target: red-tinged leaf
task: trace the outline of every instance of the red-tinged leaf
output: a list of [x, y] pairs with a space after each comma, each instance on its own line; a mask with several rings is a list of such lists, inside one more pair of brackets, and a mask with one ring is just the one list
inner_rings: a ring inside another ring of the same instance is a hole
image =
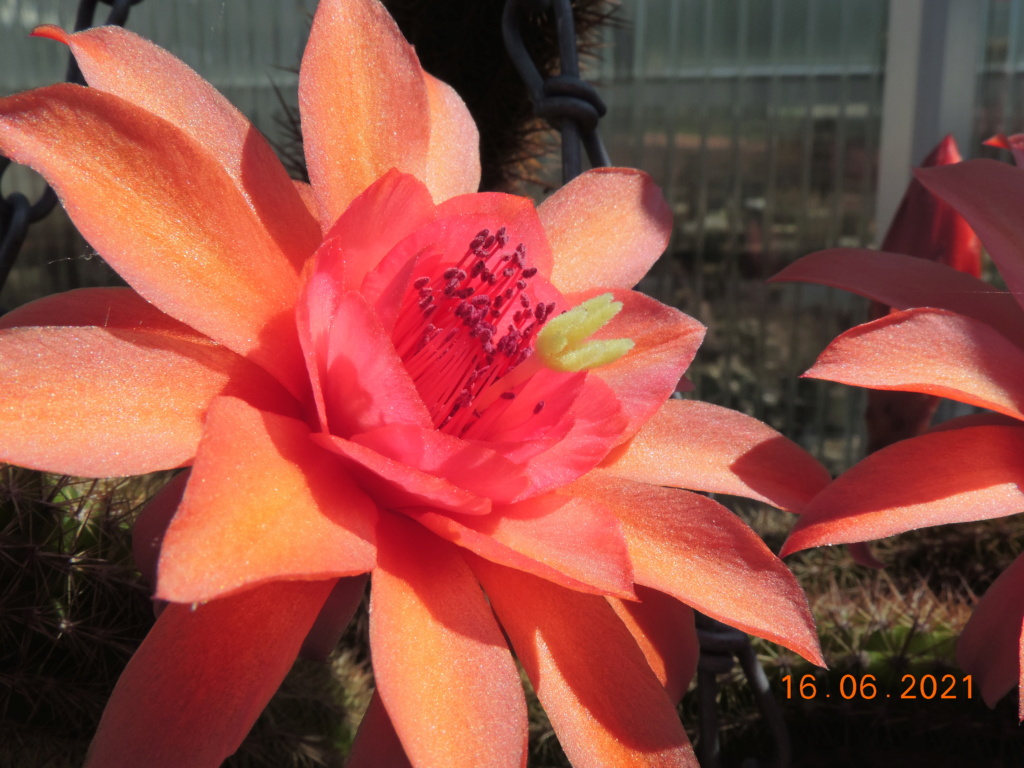
[[791, 281], [817, 283], [853, 292], [899, 310], [915, 307], [933, 307], [950, 310], [988, 324], [1013, 341], [1024, 346], [1024, 312], [1013, 297], [987, 283], [940, 264], [904, 255], [860, 249], [830, 249], [805, 256], [772, 278], [771, 282]]
[[281, 579], [316, 580], [367, 572], [375, 565], [374, 534], [376, 507], [345, 473], [337, 457], [311, 442], [309, 428], [301, 421], [262, 412], [235, 398], [219, 398], [211, 405], [200, 449], [181, 505], [163, 539], [158, 573], [157, 598], [185, 603], [200, 602], [264, 582]]
[[1024, 425], [1018, 426], [978, 426], [932, 432], [896, 443], [864, 458], [818, 495], [799, 518], [783, 548], [782, 555], [815, 546], [873, 540], [932, 525], [988, 519], [1017, 513], [1024, 509], [1024, 493], [1018, 485], [1024, 471]]
[[273, 378], [261, 368], [203, 337], [186, 336], [175, 328], [170, 333], [84, 327], [19, 327], [0, 331], [0, 432], [5, 436], [0, 448], [0, 460], [45, 471], [99, 477], [139, 474], [188, 465], [195, 456], [208, 403], [220, 394], [236, 396], [265, 408], [295, 414], [296, 403]]
[[609, 598], [609, 602], [643, 652], [649, 665], [665, 688], [671, 701], [676, 704], [682, 699], [696, 671], [700, 652], [693, 611], [691, 607], [657, 590], [636, 586], [638, 601]]
[[526, 701], [512, 656], [475, 577], [455, 548], [411, 521], [389, 513], [382, 513], [378, 530], [379, 564], [373, 575], [370, 608], [370, 636], [377, 690], [413, 767], [456, 766], [518, 768], [524, 759], [527, 734]]
[[270, 233], [273, 239], [298, 271], [320, 242], [320, 228], [307, 209], [282, 164], [266, 139], [249, 120], [209, 83], [172, 54], [122, 27], [102, 26], [69, 35], [58, 27], [44, 26], [35, 30], [34, 35], [52, 38], [69, 45], [89, 87], [115, 95], [166, 120], [204, 147], [223, 167]]
[[1018, 302], [1024, 305], [1024, 236], [1024, 220], [1020, 217], [1019, 202], [1024, 196], [1024, 169], [987, 159], [976, 159], [952, 165], [915, 171], [917, 178], [932, 192], [953, 206], [969, 223], [997, 266], [1011, 293]]
[[612, 288], [629, 289], [638, 283], [666, 248], [672, 229], [672, 214], [658, 187], [646, 173], [634, 169], [600, 168], [585, 172], [558, 190], [539, 207], [538, 212], [549, 236], [555, 260], [551, 280], [564, 294], [599, 289], [604, 292]]
[[407, 508], [402, 511], [439, 535], [489, 560], [536, 575], [568, 588], [586, 592], [633, 597], [632, 580], [633, 573], [621, 527], [610, 511], [593, 502], [550, 494], [511, 505], [498, 507], [488, 516], [450, 516], [428, 509]]
[[830, 482], [831, 476], [810, 454], [762, 422], [733, 410], [693, 400], [668, 400], [630, 442], [614, 450], [601, 465], [603, 472], [638, 482], [749, 497], [796, 512]]
[[292, 665], [301, 644], [332, 587], [333, 581], [277, 582], [198, 606], [172, 604], [167, 607], [120, 677], [105, 710], [86, 760], [86, 768], [180, 768], [184, 758], [190, 768], [218, 768], [227, 757], [234, 753]]
[[375, 691], [361, 721], [346, 762], [346, 768], [413, 768], [406, 755], [378, 692]]
[[577, 768], [595, 768], [609, 766], [698, 768], [697, 761], [670, 699], [634, 639], [604, 598], [572, 591], [526, 574], [475, 558], [471, 562], [541, 702], [569, 760]]
[[832, 342], [804, 376], [877, 389], [912, 391], [950, 398], [1018, 418], [1024, 418], [1024, 387], [1024, 351], [989, 326], [974, 319], [943, 310], [924, 308], [898, 312], [847, 331]]
[[[976, 278], [980, 277], [980, 242], [969, 225], [950, 204], [931, 193], [916, 179], [912, 179], [881, 246], [882, 251], [910, 255], [943, 264]], [[922, 168], [943, 166], [961, 162], [962, 158], [952, 136], [947, 134], [920, 164]]]
[[298, 292], [298, 270], [220, 163], [204, 146], [165, 120], [144, 109], [105, 92], [62, 83], [9, 97], [0, 101], [0, 150], [14, 160], [32, 166], [51, 183], [82, 235], [131, 286], [161, 310], [267, 369], [298, 397], [304, 397], [307, 386], [292, 311]]
[[1010, 566], [994, 581], [977, 604], [957, 643], [956, 658], [962, 669], [972, 676], [988, 706], [993, 707], [1007, 693], [1015, 687], [1024, 690], [1022, 675], [1022, 627], [1024, 623], [1024, 557], [1018, 556]]
[[599, 501], [613, 510], [622, 523], [634, 569], [634, 582], [665, 593], [722, 622], [788, 647], [814, 663], [824, 665], [806, 597], [790, 571], [736, 515], [709, 498], [685, 491], [642, 484], [608, 475], [595, 473], [567, 487], [563, 492]]

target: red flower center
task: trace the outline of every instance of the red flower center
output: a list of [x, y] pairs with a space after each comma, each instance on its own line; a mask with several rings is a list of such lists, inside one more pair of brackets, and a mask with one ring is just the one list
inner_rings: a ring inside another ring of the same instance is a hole
[[[521, 243], [508, 251], [509, 238], [504, 226], [493, 234], [485, 228], [474, 237], [460, 261], [442, 271], [435, 257], [435, 273], [419, 276], [405, 296], [393, 334], [394, 345], [429, 409], [436, 428], [460, 435], [487, 410], [502, 407], [494, 398], [486, 398], [486, 405], [476, 404], [478, 396], [531, 356], [536, 332], [553, 313], [556, 304], [533, 303], [526, 289], [538, 270], [527, 265], [526, 246]], [[514, 387], [502, 392], [498, 400], [515, 399]]]

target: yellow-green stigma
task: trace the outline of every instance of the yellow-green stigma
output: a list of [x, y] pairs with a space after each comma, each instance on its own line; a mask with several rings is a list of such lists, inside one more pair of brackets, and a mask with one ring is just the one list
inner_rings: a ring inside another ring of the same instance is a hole
[[622, 310], [623, 304], [614, 300], [610, 292], [595, 297], [550, 320], [536, 337], [535, 351], [545, 366], [556, 371], [573, 372], [588, 370], [613, 363], [627, 353], [634, 346], [634, 342], [627, 338], [586, 341], [590, 336], [603, 327]]

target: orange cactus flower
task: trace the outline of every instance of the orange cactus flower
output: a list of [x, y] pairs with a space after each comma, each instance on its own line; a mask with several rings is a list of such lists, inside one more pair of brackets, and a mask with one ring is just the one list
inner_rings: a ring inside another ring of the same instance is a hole
[[[918, 392], [953, 399], [993, 411], [947, 421], [922, 435], [899, 441], [863, 459], [819, 494], [803, 512], [784, 547], [783, 555], [817, 545], [866, 541], [926, 526], [1008, 516], [1024, 509], [1024, 267], [1024, 225], [1018, 212], [1024, 189], [1024, 170], [990, 160], [974, 160], [916, 172], [923, 185], [958, 211], [974, 229], [1010, 288], [1004, 292], [970, 275], [927, 260], [865, 251], [835, 250], [810, 255], [783, 271], [775, 278], [817, 282], [850, 290], [894, 307], [898, 311], [844, 333], [833, 342], [805, 375], [874, 389]], [[976, 678], [985, 700], [991, 705], [1015, 686], [1024, 690], [1021, 635], [1024, 624], [1024, 560], [1019, 559], [997, 579], [978, 604], [958, 643], [958, 662]]]
[[631, 289], [665, 247], [671, 227], [670, 211], [647, 175], [622, 168], [586, 172], [541, 205], [505, 194], [478, 194], [477, 129], [454, 91], [426, 74], [378, 0], [321, 0], [302, 63], [298, 93], [311, 186], [293, 184], [261, 135], [208, 84], [171, 55], [119, 27], [69, 34], [48, 26], [36, 32], [69, 45], [91, 87], [53, 86], [0, 100], [0, 151], [39, 170], [53, 185], [81, 232], [132, 288], [81, 290], [26, 305], [0, 321], [0, 459], [44, 470], [105, 477], [187, 466], [146, 509], [135, 530], [139, 566], [154, 571], [157, 598], [168, 603], [115, 688], [90, 751], [88, 766], [216, 766], [236, 749], [302, 647], [323, 654], [348, 620], [371, 572], [370, 634], [377, 691], [355, 743], [350, 765], [519, 766], [525, 761], [528, 714], [510, 642], [575, 765], [697, 765], [674, 708], [696, 664], [692, 608], [822, 661], [805, 597], [790, 573], [751, 530], [718, 503], [682, 488], [744, 495], [793, 510], [808, 502], [830, 479], [807, 453], [750, 417], [697, 402], [668, 401], [703, 336], [698, 322]]

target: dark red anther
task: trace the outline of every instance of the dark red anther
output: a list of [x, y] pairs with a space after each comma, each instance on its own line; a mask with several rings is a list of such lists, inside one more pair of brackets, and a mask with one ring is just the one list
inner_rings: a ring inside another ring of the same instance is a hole
[[504, 247], [508, 243], [509, 239], [507, 233], [507, 229], [505, 226], [501, 226], [496, 233], [496, 239], [499, 243], [499, 247]]
[[489, 235], [483, 242], [481, 248], [483, 251], [488, 252], [493, 248], [495, 241], [495, 237]]
[[528, 279], [532, 277], [537, 274], [538, 269], [535, 267], [531, 267], [523, 269], [522, 274], [523, 277]]
[[506, 391], [507, 392], [502, 392], [500, 396], [502, 399], [511, 400], [515, 399], [516, 396], [515, 393]]
[[477, 250], [482, 246], [489, 234], [489, 230], [483, 229], [474, 237], [469, 246], [470, 250]]
[[[521, 305], [525, 308], [530, 308], [531, 304], [529, 297], [525, 294], [520, 294], [519, 298]], [[525, 282], [524, 285], [525, 288]]]
[[479, 307], [486, 306], [491, 304], [491, 297], [485, 294], [480, 295], [476, 296], [469, 302], [474, 306]]
[[507, 300], [511, 300], [515, 293], [514, 289], [510, 287], [506, 289], [503, 293], [504, 298]]
[[502, 274], [506, 277], [512, 277], [515, 273], [515, 269], [510, 267], [503, 270]]
[[428, 295], [419, 301], [418, 305], [421, 310], [427, 308], [433, 301], [433, 295]]
[[523, 318], [524, 314], [522, 310], [517, 310], [513, 315], [513, 321], [518, 324]]
[[545, 401], [543, 400], [538, 401], [533, 410], [534, 415], [539, 414], [543, 409], [545, 405]]
[[546, 315], [546, 305], [542, 304], [538, 304], [535, 308], [533, 313], [535, 318], [539, 321], [543, 321]]
[[482, 260], [481, 260], [474, 263], [473, 267], [471, 268], [470, 277], [474, 278], [481, 274], [486, 268], [486, 263]]
[[413, 287], [418, 290], [422, 289], [427, 286], [431, 279], [427, 276], [422, 276], [414, 280]]
[[467, 299], [475, 293], [475, 289], [472, 287], [468, 287], [455, 291], [454, 296], [461, 299]]
[[526, 280], [521, 279], [516, 282], [516, 286], [520, 291], [524, 290], [527, 286], [527, 284]]

